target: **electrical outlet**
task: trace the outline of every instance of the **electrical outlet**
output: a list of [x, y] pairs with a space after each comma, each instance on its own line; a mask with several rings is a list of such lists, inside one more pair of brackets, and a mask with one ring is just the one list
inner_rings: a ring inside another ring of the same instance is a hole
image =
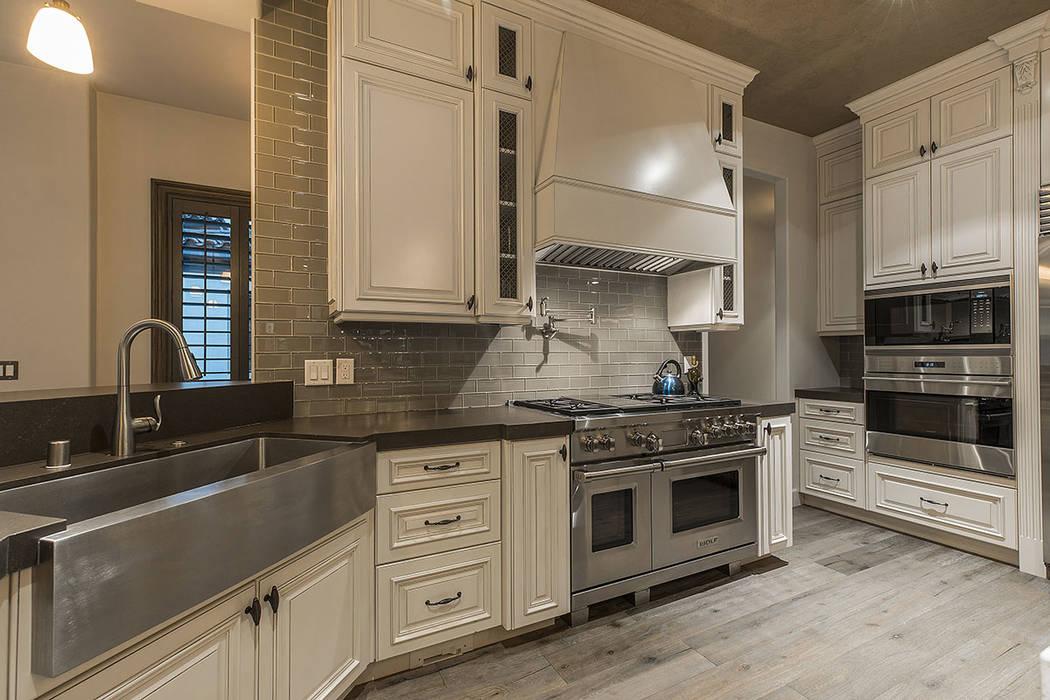
[[0, 380], [18, 380], [19, 370], [19, 362], [16, 360], [0, 360]]
[[354, 358], [337, 358], [335, 361], [336, 368], [335, 383], [339, 385], [353, 384], [354, 380], [355, 362]]
[[305, 385], [309, 386], [322, 385], [331, 385], [333, 382], [333, 365], [332, 360], [305, 360]]

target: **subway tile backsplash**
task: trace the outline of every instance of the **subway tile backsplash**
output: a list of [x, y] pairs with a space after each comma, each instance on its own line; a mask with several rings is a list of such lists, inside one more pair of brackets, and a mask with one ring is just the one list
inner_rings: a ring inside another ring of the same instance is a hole
[[[320, 0], [264, 0], [262, 16], [256, 22], [254, 85], [254, 208], [253, 369], [256, 380], [292, 379], [296, 415], [324, 415], [500, 405], [508, 400], [591, 390], [648, 391], [656, 368], [667, 358], [701, 354], [701, 333], [670, 334], [666, 322], [666, 279], [656, 277], [540, 266], [537, 270], [537, 297], [550, 296], [552, 306], [584, 309], [595, 306], [599, 320], [595, 327], [580, 321], [563, 322], [557, 336], [546, 341], [537, 327], [407, 323], [353, 323], [336, 325], [328, 320], [326, 263], [327, 241], [326, 1]], [[303, 387], [303, 360], [353, 356], [357, 370], [353, 385]]]

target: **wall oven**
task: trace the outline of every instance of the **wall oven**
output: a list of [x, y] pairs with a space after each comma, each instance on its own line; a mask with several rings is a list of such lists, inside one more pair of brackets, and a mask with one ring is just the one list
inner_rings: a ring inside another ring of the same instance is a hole
[[866, 448], [871, 454], [1011, 477], [1015, 475], [1013, 444], [1014, 422], [1009, 278], [998, 278], [993, 281], [893, 294], [881, 293], [865, 299], [865, 360]]

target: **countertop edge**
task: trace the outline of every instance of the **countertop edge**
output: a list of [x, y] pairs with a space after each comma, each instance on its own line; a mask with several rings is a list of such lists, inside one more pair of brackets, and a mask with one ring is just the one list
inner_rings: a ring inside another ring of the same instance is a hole
[[841, 401], [849, 403], [864, 403], [864, 391], [862, 388], [840, 387], [816, 387], [814, 388], [796, 388], [794, 394], [796, 398], [805, 398]]

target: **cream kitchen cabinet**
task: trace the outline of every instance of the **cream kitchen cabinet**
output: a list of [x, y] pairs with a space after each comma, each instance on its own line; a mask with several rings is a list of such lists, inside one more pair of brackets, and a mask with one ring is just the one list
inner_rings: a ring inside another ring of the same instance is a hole
[[532, 69], [532, 19], [483, 2], [480, 6], [481, 17], [480, 30], [480, 70], [482, 87], [531, 100], [533, 86]]
[[710, 85], [709, 114], [711, 132], [716, 152], [732, 156], [741, 157], [743, 152], [742, 145], [742, 95], [715, 85]]
[[932, 254], [930, 265], [932, 278], [941, 278], [1012, 267], [1012, 138], [1008, 137], [993, 142], [959, 151], [935, 160], [932, 165]]
[[10, 667], [12, 675], [8, 697], [14, 700], [29, 700], [43, 695], [70, 700], [89, 698], [123, 698], [230, 700], [262, 698], [336, 698], [347, 691], [373, 657], [374, 600], [372, 512], [352, 524], [183, 617], [53, 679], [31, 673], [33, 592], [32, 569], [16, 573], [9, 599], [12, 635]]
[[818, 204], [822, 205], [842, 199], [861, 195], [863, 191], [863, 163], [862, 146], [857, 143], [830, 153], [818, 155]]
[[858, 196], [819, 206], [818, 217], [818, 307], [819, 333], [829, 335], [848, 335], [864, 333], [864, 315], [862, 291], [863, 279], [863, 196]]
[[406, 73], [461, 88], [471, 89], [474, 81], [473, 52], [473, 8], [470, 3], [457, 0], [342, 0], [340, 36], [343, 56], [385, 66]]
[[373, 571], [373, 535], [370, 517], [338, 537], [259, 580], [259, 595], [262, 602], [262, 614], [259, 625], [259, 699], [296, 700], [300, 698], [336, 698], [346, 691], [373, 658], [374, 616]]
[[509, 631], [570, 612], [570, 550], [568, 441], [563, 437], [504, 443], [503, 506], [503, 626]]
[[931, 257], [930, 163], [923, 162], [890, 173], [866, 180], [864, 208], [865, 266], [865, 286], [912, 282], [927, 279]]
[[932, 121], [930, 152], [934, 158], [940, 158], [977, 144], [993, 141], [1012, 134], [1012, 68], [1008, 66], [997, 71], [964, 83], [934, 96], [931, 101]]
[[532, 103], [526, 100], [484, 88], [481, 92], [481, 108], [478, 153], [479, 206], [476, 244], [477, 262], [478, 315], [480, 321], [527, 322], [532, 318], [536, 304], [534, 262], [534, 176]]
[[759, 528], [758, 543], [759, 555], [764, 555], [792, 546], [792, 471], [793, 454], [791, 442], [791, 415], [762, 420], [759, 427], [759, 445], [766, 447], [766, 454], [759, 458], [758, 469]]
[[435, 320], [473, 321], [475, 315], [474, 270], [474, 97], [471, 92], [360, 62], [343, 59], [340, 116], [333, 129], [340, 134], [334, 157], [342, 186], [332, 208], [339, 210], [338, 224], [329, 240], [331, 309], [337, 320], [388, 318], [391, 314]]
[[864, 123], [864, 152], [865, 176], [870, 177], [907, 167], [914, 166], [929, 159], [929, 150], [931, 126], [930, 121], [930, 100], [925, 100]]

